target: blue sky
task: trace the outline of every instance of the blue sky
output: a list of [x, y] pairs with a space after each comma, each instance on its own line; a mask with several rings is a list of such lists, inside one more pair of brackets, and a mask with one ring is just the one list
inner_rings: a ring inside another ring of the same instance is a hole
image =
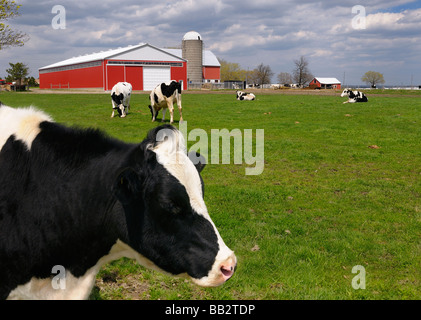
[[[30, 67], [31, 75], [38, 77], [38, 68], [75, 56], [145, 42], [158, 47], [171, 47], [180, 46], [183, 35], [192, 30], [199, 32], [203, 37], [206, 48], [212, 50], [215, 55], [228, 61], [238, 63], [245, 69], [254, 69], [258, 64], [263, 63], [270, 66], [275, 75], [271, 81], [276, 83], [276, 75], [282, 72], [292, 72], [293, 61], [303, 55], [308, 59], [310, 69], [316, 77], [335, 77], [349, 85], [363, 84], [360, 79], [365, 72], [371, 70], [383, 73], [386, 81], [385, 85], [410, 85], [421, 85], [421, 1], [403, 0], [378, 0], [359, 2], [352, 0], [302, 1], [256, 0], [174, 0], [160, 1], [127, 0], [119, 4], [111, 0], [69, 1], [41, 0], [17, 0], [22, 5], [20, 17], [10, 21], [11, 26], [28, 34], [30, 39], [23, 47], [0, 50], [0, 76], [5, 76], [8, 63], [24, 62]], [[66, 9], [66, 29], [54, 29], [51, 23], [55, 15], [51, 10], [58, 3]], [[358, 5], [363, 6], [365, 13], [365, 28], [355, 28], [362, 26], [356, 16], [362, 12], [351, 9]]]
[[389, 11], [388, 9], [387, 12], [400, 12], [406, 10], [412, 10], [417, 9], [421, 7], [421, 2], [419, 1], [415, 1], [407, 3], [403, 4], [400, 4], [394, 7], [391, 7]]

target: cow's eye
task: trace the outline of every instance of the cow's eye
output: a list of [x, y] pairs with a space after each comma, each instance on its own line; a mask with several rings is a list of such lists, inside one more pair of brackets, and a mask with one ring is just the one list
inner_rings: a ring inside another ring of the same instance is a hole
[[172, 213], [178, 215], [182, 213], [182, 208], [178, 206], [172, 206], [171, 211]]
[[183, 211], [182, 207], [174, 202], [172, 201], [166, 201], [168, 202], [163, 202], [161, 205], [165, 210], [166, 211], [172, 214], [177, 215], [181, 214]]

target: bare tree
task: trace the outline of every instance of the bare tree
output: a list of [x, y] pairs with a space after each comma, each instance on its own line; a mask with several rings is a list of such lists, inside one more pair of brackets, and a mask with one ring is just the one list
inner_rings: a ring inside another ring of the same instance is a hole
[[9, 25], [2, 22], [14, 18], [19, 15], [18, 10], [21, 7], [15, 1], [7, 0], [0, 0], [0, 50], [12, 46], [23, 46], [25, 41], [26, 41], [30, 38], [27, 35], [19, 31], [12, 30]]
[[293, 82], [291, 74], [286, 72], [280, 72], [277, 77], [279, 85], [280, 84], [291, 84]]
[[363, 76], [361, 80], [366, 83], [370, 85], [371, 85], [372, 88], [375, 88], [377, 84], [381, 84], [385, 83], [385, 81], [383, 75], [381, 73], [373, 71], [367, 71]]
[[271, 79], [274, 74], [271, 69], [270, 66], [262, 64], [258, 65], [256, 69], [254, 69], [251, 76], [253, 81], [257, 84], [262, 85], [271, 83]]
[[309, 63], [307, 59], [303, 56], [301, 56], [298, 60], [294, 60], [295, 68], [293, 71], [293, 78], [296, 83], [301, 87], [302, 87], [313, 79], [314, 77], [311, 73], [308, 67]]

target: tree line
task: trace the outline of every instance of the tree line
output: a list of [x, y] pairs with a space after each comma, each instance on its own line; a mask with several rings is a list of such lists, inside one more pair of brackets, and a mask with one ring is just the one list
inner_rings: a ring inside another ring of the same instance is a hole
[[[272, 79], [274, 75], [270, 66], [262, 63], [252, 70], [251, 71], [242, 69], [238, 63], [232, 63], [222, 59], [218, 58], [221, 65], [221, 82], [228, 81], [245, 81], [250, 84], [260, 85], [272, 83]], [[280, 72], [277, 76], [277, 83], [284, 85], [296, 84], [299, 87], [306, 87], [310, 81], [314, 79], [314, 76], [309, 68], [309, 61], [305, 56], [301, 56], [299, 59], [293, 60], [293, 68], [292, 73], [286, 72]], [[373, 88], [375, 88], [377, 84], [381, 84], [385, 83], [383, 74], [373, 71], [368, 71], [362, 76], [361, 80]]]
[[[222, 59], [218, 58], [221, 65], [221, 82], [230, 81], [245, 81], [256, 85], [271, 84], [274, 73], [269, 65], [265, 65], [264, 63], [259, 64], [254, 70], [245, 70], [237, 63], [232, 63]], [[307, 59], [302, 55], [300, 58], [294, 61], [294, 68], [292, 73], [282, 72], [277, 75], [278, 84], [290, 84], [294, 83], [301, 87], [304, 86], [314, 78], [308, 67], [309, 63]]]

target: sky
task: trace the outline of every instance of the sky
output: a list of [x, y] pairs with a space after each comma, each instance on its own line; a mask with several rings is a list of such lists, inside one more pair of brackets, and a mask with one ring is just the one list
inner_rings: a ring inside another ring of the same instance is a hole
[[[148, 43], [157, 47], [180, 47], [183, 36], [189, 31], [201, 33], [206, 49], [211, 50], [217, 57], [240, 65], [244, 70], [252, 70], [262, 63], [270, 66], [274, 74], [271, 83], [276, 83], [279, 72], [293, 72], [295, 60], [304, 55], [309, 62], [309, 68], [313, 75], [319, 77], [335, 77], [345, 85], [360, 85], [363, 74], [368, 71], [376, 71], [384, 74], [385, 86], [421, 85], [421, 1], [405, 0], [378, 0], [366, 1], [348, 0], [304, 1], [280, 0], [175, 0], [135, 1], [91, 0], [87, 1], [71, 0], [15, 0], [21, 5], [20, 16], [8, 22], [11, 27], [27, 34], [30, 38], [23, 47], [8, 48], [0, 51], [0, 77], [4, 77], [10, 62], [23, 62], [29, 67], [31, 76], [38, 78], [38, 68], [76, 56], [141, 43]], [[61, 5], [64, 10], [51, 12], [55, 5]]]

